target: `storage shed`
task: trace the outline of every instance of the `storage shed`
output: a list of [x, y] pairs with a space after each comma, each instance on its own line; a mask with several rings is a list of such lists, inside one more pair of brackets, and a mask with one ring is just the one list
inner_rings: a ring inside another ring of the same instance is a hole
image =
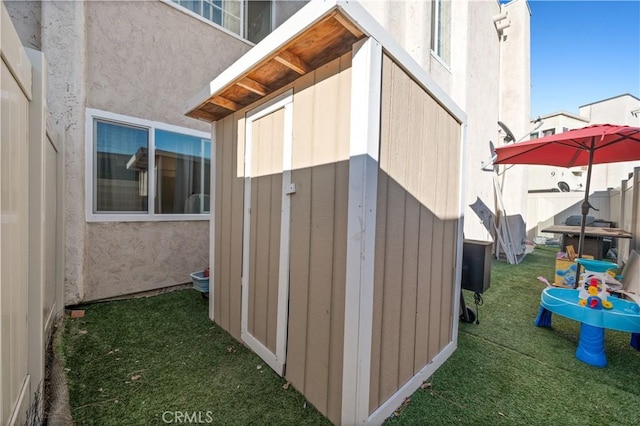
[[457, 342], [462, 242], [462, 154], [465, 114], [357, 2], [328, 1], [309, 3], [196, 95], [189, 105], [187, 115], [213, 123], [212, 132], [215, 149], [215, 207], [212, 211], [211, 241], [212, 271], [210, 318], [252, 349], [274, 370], [288, 381], [335, 424], [381, 423], [454, 352]]

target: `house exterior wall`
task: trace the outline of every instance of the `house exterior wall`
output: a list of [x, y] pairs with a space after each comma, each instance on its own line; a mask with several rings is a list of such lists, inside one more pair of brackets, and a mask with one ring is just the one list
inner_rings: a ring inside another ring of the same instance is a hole
[[461, 125], [395, 63], [386, 54], [383, 58], [381, 136], [377, 215], [370, 395], [369, 406], [371, 413], [384, 402], [434, 358], [453, 339], [455, 271], [458, 238], [461, 135]]
[[[640, 99], [628, 94], [623, 95], [582, 106], [579, 109], [579, 114], [589, 119], [591, 124], [602, 124], [606, 123], [613, 124], [640, 127]], [[614, 163], [594, 166], [592, 172], [591, 188], [594, 190], [604, 190], [608, 188], [612, 188], [619, 187], [621, 181], [629, 178], [629, 175], [633, 173], [635, 167], [640, 167], [640, 161]]]
[[[42, 49], [49, 62], [48, 108], [52, 123], [62, 128], [66, 146], [65, 161], [66, 192], [64, 201], [66, 233], [65, 290], [67, 305], [119, 294], [126, 290], [134, 292], [189, 282], [189, 273], [204, 268], [208, 262], [208, 243], [201, 237], [208, 234], [208, 221], [191, 221], [183, 225], [165, 222], [129, 223], [88, 223], [85, 219], [85, 162], [86, 148], [91, 143], [85, 139], [85, 108], [90, 107], [124, 115], [207, 131], [209, 126], [182, 116], [184, 105], [190, 96], [250, 48], [250, 44], [192, 17], [161, 1], [129, 2], [92, 1], [88, 2], [54, 1], [10, 2], [9, 7], [12, 19], [24, 43]], [[181, 246], [194, 245], [186, 250], [195, 257], [186, 262], [182, 255], [171, 257], [172, 244], [159, 239], [163, 232], [171, 232], [181, 226]], [[131, 232], [139, 232], [139, 248], [148, 243], [162, 241], [152, 252], [169, 261], [159, 265], [149, 254], [123, 247], [124, 242], [131, 242]], [[140, 277], [154, 280], [141, 286]], [[107, 241], [96, 240], [105, 236], [106, 229], [110, 230]], [[122, 269], [125, 265], [131, 268], [127, 278]], [[215, 46], [215, 55], [211, 55], [211, 46]]]
[[86, 261], [87, 269], [86, 273], [85, 300], [95, 300], [157, 289], [191, 281], [190, 273], [204, 269], [208, 263], [208, 247], [209, 223], [205, 221], [192, 221], [188, 222], [109, 222], [88, 224], [86, 232], [87, 244]]
[[[527, 140], [530, 130], [530, 17], [531, 13], [526, 0], [514, 0], [502, 6], [502, 11], [506, 12], [511, 25], [504, 32], [501, 40], [500, 87], [499, 93], [500, 99], [499, 118], [507, 124], [517, 139]], [[527, 169], [514, 167], [504, 173], [501, 184], [505, 210], [511, 214], [519, 213], [527, 223], [527, 194], [525, 190], [528, 180]], [[467, 111], [470, 116], [472, 111]]]

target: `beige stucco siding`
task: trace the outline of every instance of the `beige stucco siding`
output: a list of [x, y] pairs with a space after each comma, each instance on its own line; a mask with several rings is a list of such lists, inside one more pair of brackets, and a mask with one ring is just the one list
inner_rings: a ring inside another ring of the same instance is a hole
[[[124, 115], [206, 131], [210, 131], [210, 125], [183, 116], [184, 105], [189, 98], [216, 75], [249, 49], [249, 45], [160, 1], [136, 2], [96, 2], [86, 2], [86, 106]], [[208, 221], [193, 221], [180, 224], [163, 222], [103, 224], [89, 223], [81, 225], [77, 223], [78, 217], [69, 215], [67, 227], [74, 234], [77, 227], [84, 226], [85, 256], [85, 300], [90, 300], [189, 282], [189, 273], [205, 268], [208, 264]], [[74, 163], [67, 166], [67, 181], [78, 187], [84, 187], [85, 173]], [[215, 60], [210, 59], [213, 48]]]
[[334, 423], [339, 423], [341, 415], [342, 375], [344, 328], [344, 299], [346, 272], [346, 249], [350, 105], [351, 75], [351, 53], [300, 78], [294, 85], [294, 138], [292, 182], [296, 184], [296, 192], [291, 198], [291, 240], [290, 301], [286, 377], [305, 397]]
[[85, 296], [86, 300], [94, 300], [123, 295], [191, 282], [190, 272], [203, 270], [208, 264], [208, 243], [209, 221], [198, 221], [194, 222], [181, 222], [87, 223], [87, 284]]
[[249, 49], [250, 45], [159, 1], [129, 2], [115, 2], [93, 1], [86, 4], [87, 34], [87, 107], [209, 131], [209, 125], [184, 116], [184, 106], [190, 97]]
[[458, 222], [459, 218], [460, 124], [386, 55], [383, 60], [381, 139], [376, 228], [376, 242], [370, 400], [371, 412], [392, 395], [447, 345], [452, 340], [454, 273]]

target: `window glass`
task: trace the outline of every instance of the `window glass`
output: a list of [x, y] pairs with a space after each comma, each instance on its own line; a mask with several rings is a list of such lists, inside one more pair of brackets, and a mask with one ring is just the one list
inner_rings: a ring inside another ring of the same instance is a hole
[[450, 64], [451, 42], [451, 0], [436, 0], [432, 2], [431, 39], [431, 50], [446, 63]]
[[272, 31], [272, 0], [197, 0], [171, 0], [175, 3], [230, 31], [251, 41], [257, 43]]
[[101, 121], [95, 121], [95, 160], [94, 213], [101, 212], [146, 212], [148, 208], [148, 129]]
[[259, 42], [271, 32], [271, 1], [249, 1], [247, 8], [247, 39], [255, 43]]
[[177, 214], [202, 213], [209, 212], [210, 174], [211, 142], [206, 139], [160, 130], [155, 130], [155, 167], [156, 171], [155, 182], [156, 186], [155, 209], [155, 214]]

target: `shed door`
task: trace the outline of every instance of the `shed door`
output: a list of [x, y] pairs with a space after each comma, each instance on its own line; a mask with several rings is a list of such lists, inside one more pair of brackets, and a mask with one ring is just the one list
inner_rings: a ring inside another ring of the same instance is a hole
[[295, 191], [291, 184], [292, 119], [292, 93], [290, 91], [247, 113], [245, 138], [245, 196], [243, 250], [242, 340], [262, 358], [279, 374], [283, 376], [286, 354], [289, 281], [289, 253], [290, 195]]

